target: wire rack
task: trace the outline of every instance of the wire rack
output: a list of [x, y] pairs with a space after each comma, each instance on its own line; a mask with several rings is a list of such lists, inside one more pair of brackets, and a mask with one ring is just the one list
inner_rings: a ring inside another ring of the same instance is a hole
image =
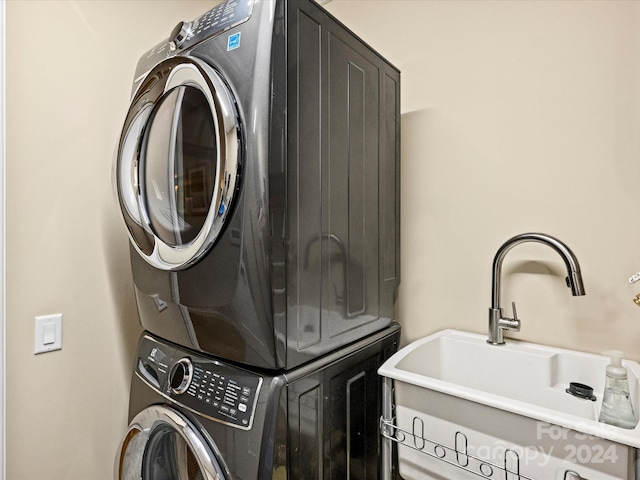
[[[462, 431], [456, 431], [453, 440], [453, 448], [425, 437], [425, 426], [423, 420], [414, 416], [412, 424], [412, 432], [404, 430], [395, 425], [395, 419], [387, 420], [381, 417], [380, 428], [382, 436], [400, 445], [410, 448], [437, 460], [461, 469], [482, 478], [500, 480], [538, 480], [520, 473], [520, 457], [514, 449], [506, 449], [501, 464], [493, 463], [469, 454], [469, 447], [467, 437]], [[589, 480], [572, 470], [565, 470], [563, 480]]]

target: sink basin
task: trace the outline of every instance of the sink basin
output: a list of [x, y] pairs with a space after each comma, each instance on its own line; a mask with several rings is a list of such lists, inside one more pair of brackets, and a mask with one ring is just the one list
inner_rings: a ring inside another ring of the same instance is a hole
[[[508, 339], [506, 345], [496, 346], [486, 343], [486, 336], [453, 330], [444, 330], [412, 343], [395, 354], [378, 370], [381, 375], [404, 383], [445, 394], [595, 436], [640, 449], [640, 427], [628, 430], [599, 423], [598, 418], [604, 385], [605, 367], [610, 363], [607, 357]], [[623, 363], [629, 373], [630, 391], [636, 415], [640, 406], [638, 380], [640, 376], [640, 364], [626, 359]], [[572, 381], [592, 386], [597, 401], [574, 397], [566, 392]]]
[[[486, 343], [487, 336], [454, 330], [444, 330], [414, 342], [400, 350], [380, 367], [379, 372], [389, 383], [393, 379], [395, 386], [395, 412], [382, 434], [401, 444], [400, 456], [408, 478], [444, 478], [437, 475], [430, 477], [428, 472], [437, 471], [415, 466], [426, 456], [412, 457], [411, 451], [419, 450], [433, 457], [450, 458], [449, 464], [459, 463], [461, 452], [458, 445], [463, 437], [466, 451], [467, 441], [485, 445], [510, 444], [522, 446], [518, 465], [542, 472], [543, 465], [527, 465], [527, 453], [548, 453], [544, 460], [548, 469], [550, 457], [562, 467], [558, 478], [564, 478], [571, 467], [570, 452], [590, 452], [591, 456], [582, 468], [591, 468], [597, 459], [594, 452], [616, 452], [617, 461], [604, 466], [612, 471], [596, 473], [596, 478], [633, 478], [625, 476], [629, 468], [621, 464], [622, 459], [636, 458], [632, 448], [640, 448], [640, 426], [628, 430], [598, 422], [604, 387], [605, 368], [609, 363], [608, 357], [508, 339], [505, 345], [496, 346]], [[640, 364], [626, 359], [623, 363], [629, 374], [629, 386], [636, 417], [640, 408]], [[567, 390], [572, 382], [592, 386], [595, 401], [570, 395]], [[481, 457], [475, 475], [495, 478], [483, 472], [491, 465], [497, 475], [512, 475], [506, 467], [496, 467]], [[503, 450], [497, 465], [504, 465], [508, 462]], [[446, 441], [432, 441], [441, 432]], [[588, 470], [583, 478], [593, 478], [594, 473]], [[547, 470], [541, 478], [551, 478]]]

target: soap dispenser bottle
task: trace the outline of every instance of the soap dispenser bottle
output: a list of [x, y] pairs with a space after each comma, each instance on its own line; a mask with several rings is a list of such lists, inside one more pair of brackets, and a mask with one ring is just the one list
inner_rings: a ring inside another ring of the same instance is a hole
[[605, 386], [599, 421], [608, 424], [627, 429], [634, 429], [638, 421], [635, 416], [630, 396], [627, 370], [622, 365], [623, 352], [619, 351], [610, 351], [603, 354], [610, 357], [611, 361], [606, 370]]

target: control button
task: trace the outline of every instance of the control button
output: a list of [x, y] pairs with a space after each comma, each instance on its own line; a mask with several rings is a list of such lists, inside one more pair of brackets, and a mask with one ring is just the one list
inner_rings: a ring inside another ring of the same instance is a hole
[[241, 396], [239, 400], [240, 400], [240, 402], [244, 403], [248, 403], [249, 401], [249, 399], [245, 396]]
[[179, 22], [174, 28], [171, 33], [169, 37], [169, 46], [172, 51], [179, 49], [184, 43], [191, 32], [191, 28], [192, 24], [188, 22]]
[[236, 416], [237, 414], [237, 410], [233, 408], [231, 408], [229, 413], [233, 416]]
[[247, 411], [247, 405], [243, 403], [242, 403], [238, 405], [238, 410], [243, 413]]
[[246, 387], [243, 387], [242, 390], [242, 395], [244, 396], [248, 396], [252, 393], [251, 392], [250, 388]]
[[185, 357], [181, 359], [173, 365], [170, 375], [170, 386], [172, 391], [176, 394], [182, 394], [189, 389], [191, 394], [190, 386], [193, 375], [193, 367], [190, 359]]

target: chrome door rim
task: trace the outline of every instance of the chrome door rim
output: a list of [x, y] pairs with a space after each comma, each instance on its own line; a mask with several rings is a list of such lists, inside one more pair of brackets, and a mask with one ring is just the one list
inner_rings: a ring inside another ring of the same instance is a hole
[[[213, 443], [209, 444], [205, 438], [201, 435], [188, 419], [177, 411], [167, 407], [156, 405], [147, 408], [134, 417], [130, 424], [126, 435], [121, 443], [116, 460], [115, 480], [141, 480], [143, 473], [143, 461], [147, 443], [155, 430], [165, 427], [169, 427], [180, 435], [191, 449], [205, 480], [224, 480], [228, 478], [223, 467], [223, 463], [219, 462], [214, 452]], [[128, 460], [127, 453], [130, 448], [138, 450], [132, 454], [133, 460]], [[131, 477], [122, 475], [136, 475]]]
[[[134, 95], [121, 135], [117, 153], [115, 178], [117, 193], [122, 215], [127, 226], [130, 239], [136, 250], [148, 263], [162, 270], [181, 270], [193, 265], [209, 250], [221, 233], [227, 218], [232, 210], [240, 172], [240, 129], [235, 104], [227, 86], [213, 69], [201, 60], [190, 57], [174, 57], [160, 63], [147, 74]], [[193, 240], [183, 245], [171, 245], [166, 243], [155, 234], [146, 209], [141, 186], [140, 167], [144, 136], [155, 105], [159, 103], [166, 93], [179, 86], [191, 86], [199, 89], [205, 96], [212, 115], [217, 143], [217, 156], [215, 168], [214, 189], [211, 205], [203, 226]]]

